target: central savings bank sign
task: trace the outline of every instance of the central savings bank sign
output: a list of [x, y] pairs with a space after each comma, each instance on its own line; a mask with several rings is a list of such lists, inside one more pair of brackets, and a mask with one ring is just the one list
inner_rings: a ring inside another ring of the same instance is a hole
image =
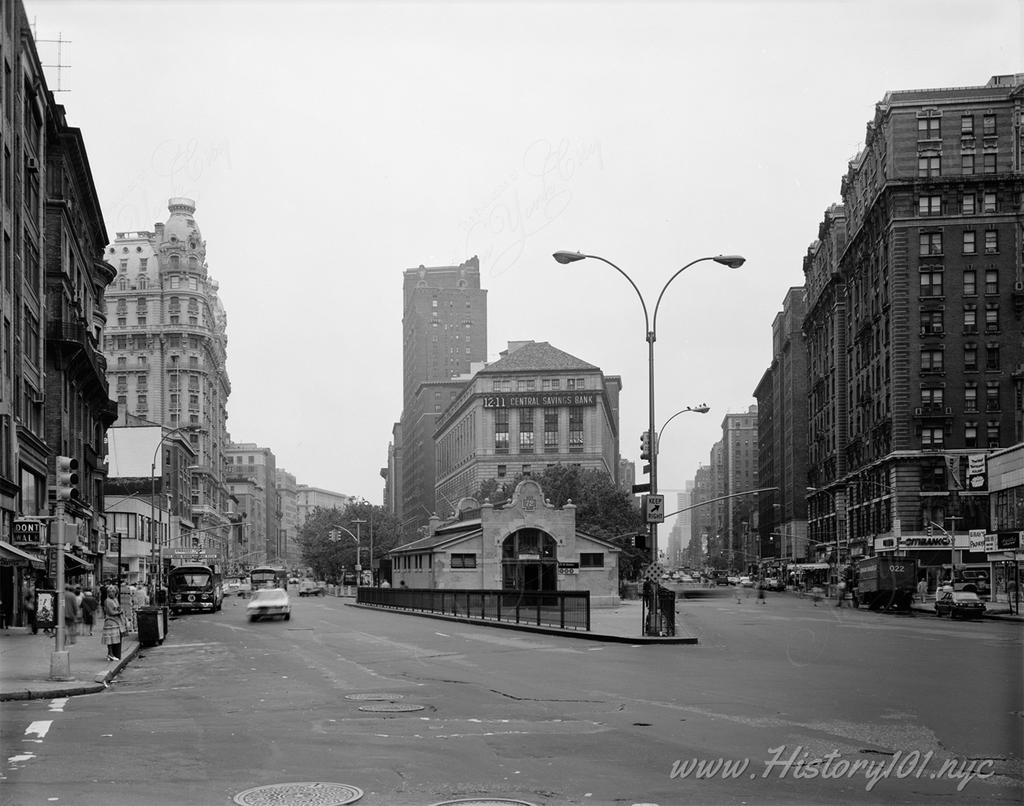
[[482, 397], [482, 404], [484, 408], [524, 408], [570, 406], [593, 406], [597, 405], [598, 396], [596, 392], [564, 392], [562, 393], [516, 394], [502, 394], [486, 395]]

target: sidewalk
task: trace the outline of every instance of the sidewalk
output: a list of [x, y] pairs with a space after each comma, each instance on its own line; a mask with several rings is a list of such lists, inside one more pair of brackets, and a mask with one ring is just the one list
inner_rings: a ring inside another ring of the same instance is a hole
[[13, 627], [0, 632], [0, 701], [62, 697], [101, 692], [120, 670], [138, 652], [137, 634], [126, 635], [122, 643], [122, 658], [119, 662], [107, 661], [107, 648], [100, 643], [101, 628], [94, 629], [94, 635], [78, 635], [76, 643], [66, 647], [70, 655], [70, 680], [49, 680], [51, 656], [55, 649], [55, 639], [40, 632], [34, 636], [28, 627]]
[[618, 606], [611, 608], [590, 608], [591, 631], [564, 629], [551, 627], [448, 615], [374, 605], [348, 603], [348, 606], [387, 612], [405, 616], [424, 617], [503, 629], [562, 636], [585, 640], [643, 645], [658, 644], [697, 644], [698, 640], [681, 621], [678, 601], [676, 608], [676, 635], [671, 637], [649, 636], [642, 635], [642, 602], [638, 600], [622, 600]]

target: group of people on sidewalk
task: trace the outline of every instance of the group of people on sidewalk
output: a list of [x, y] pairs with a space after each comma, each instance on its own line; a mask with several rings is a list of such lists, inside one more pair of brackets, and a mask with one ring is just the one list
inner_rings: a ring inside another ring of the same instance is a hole
[[[119, 600], [118, 590], [115, 585], [100, 586], [100, 600], [96, 598], [91, 589], [83, 589], [78, 585], [67, 584], [63, 593], [64, 601], [64, 642], [66, 646], [76, 644], [78, 636], [93, 636], [97, 620], [102, 618], [100, 641], [107, 649], [107, 660], [120, 660], [122, 636], [137, 629], [134, 624], [136, 591], [130, 591], [125, 608]], [[56, 614], [38, 614], [39, 603], [35, 588], [30, 587], [25, 591], [24, 604], [32, 634], [38, 634], [40, 622], [44, 625], [43, 635], [52, 635]]]

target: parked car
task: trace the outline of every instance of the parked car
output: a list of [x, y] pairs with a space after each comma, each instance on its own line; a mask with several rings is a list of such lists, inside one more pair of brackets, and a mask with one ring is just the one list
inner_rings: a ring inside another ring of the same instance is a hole
[[250, 621], [256, 621], [265, 617], [281, 616], [285, 620], [290, 620], [290, 601], [286, 590], [279, 588], [261, 588], [253, 592], [251, 600], [246, 606]]
[[743, 575], [739, 579], [739, 584], [741, 587], [750, 588], [754, 587], [754, 582], [750, 576]]
[[934, 605], [937, 618], [948, 613], [952, 619], [958, 616], [964, 618], [980, 618], [985, 612], [985, 606], [976, 593], [970, 591], [940, 590]]
[[239, 594], [242, 588], [242, 584], [240, 580], [236, 579], [230, 579], [223, 582], [223, 596]]
[[784, 586], [781, 584], [781, 580], [777, 577], [769, 577], [764, 578], [763, 584], [764, 590], [774, 591], [778, 592], [784, 590]]
[[324, 583], [308, 579], [304, 579], [299, 584], [298, 594], [300, 597], [307, 596], [322, 596], [326, 594]]

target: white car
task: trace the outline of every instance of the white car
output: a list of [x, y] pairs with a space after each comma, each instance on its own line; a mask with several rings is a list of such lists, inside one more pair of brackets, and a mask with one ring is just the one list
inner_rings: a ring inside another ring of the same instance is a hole
[[750, 588], [754, 587], [754, 583], [750, 576], [741, 576], [739, 579], [739, 585], [742, 587]]
[[266, 617], [280, 616], [285, 620], [290, 620], [290, 601], [287, 592], [280, 588], [263, 588], [254, 591], [251, 600], [247, 605], [247, 610], [250, 621], [256, 621]]

